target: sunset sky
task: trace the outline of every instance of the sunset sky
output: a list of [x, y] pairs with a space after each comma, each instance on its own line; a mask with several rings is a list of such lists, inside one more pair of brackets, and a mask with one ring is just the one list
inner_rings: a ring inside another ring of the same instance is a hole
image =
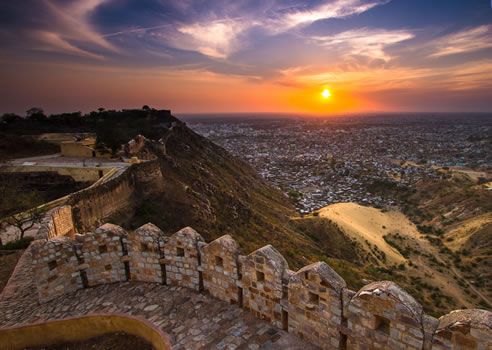
[[[327, 1], [289, 0], [24, 0], [0, 2], [0, 73], [2, 88], [0, 96], [0, 113], [10, 112], [23, 113], [30, 107], [39, 106], [49, 113], [94, 110], [101, 106], [109, 109], [138, 108], [145, 104], [155, 108], [172, 109], [174, 113], [241, 112], [314, 113], [319, 114], [379, 111], [456, 111], [492, 112], [492, 12], [490, 0], [331, 0]], [[321, 94], [327, 88], [331, 96], [325, 99]]]

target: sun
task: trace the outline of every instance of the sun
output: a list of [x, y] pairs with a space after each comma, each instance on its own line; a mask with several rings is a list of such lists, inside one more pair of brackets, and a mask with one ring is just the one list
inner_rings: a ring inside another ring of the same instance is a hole
[[331, 95], [328, 89], [325, 89], [321, 94], [325, 99], [331, 96]]

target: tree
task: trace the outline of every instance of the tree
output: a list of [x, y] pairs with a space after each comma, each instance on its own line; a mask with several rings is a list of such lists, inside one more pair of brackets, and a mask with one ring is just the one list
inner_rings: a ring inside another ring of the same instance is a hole
[[35, 225], [41, 223], [45, 210], [37, 207], [41, 201], [37, 191], [23, 191], [10, 181], [5, 181], [0, 188], [0, 216], [3, 217], [1, 220], [2, 225], [10, 225], [16, 227], [20, 233], [19, 239], [23, 238], [26, 231], [30, 229]]
[[102, 153], [107, 153], [107, 149], [110, 149], [113, 157], [115, 157], [117, 152], [120, 148], [122, 144], [126, 143], [128, 140], [121, 128], [108, 121], [109, 122], [102, 122], [98, 124], [96, 132], [96, 150]]
[[47, 119], [47, 117], [44, 113], [43, 109], [42, 109], [38, 107], [32, 107], [26, 111], [28, 119], [34, 121], [43, 121]]
[[142, 108], [142, 110], [147, 111], [151, 110], [149, 109], [151, 108], [147, 105], [144, 105]]
[[13, 113], [5, 113], [1, 118], [2, 122], [9, 123], [17, 122], [18, 121], [22, 119], [21, 117]]

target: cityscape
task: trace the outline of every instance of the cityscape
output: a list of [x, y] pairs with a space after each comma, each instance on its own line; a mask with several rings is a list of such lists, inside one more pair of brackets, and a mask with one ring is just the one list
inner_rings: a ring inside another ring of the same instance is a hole
[[355, 202], [362, 205], [385, 207], [398, 205], [395, 198], [384, 198], [370, 192], [367, 187], [376, 182], [391, 182], [397, 185], [410, 187], [421, 179], [443, 178], [448, 170], [465, 172], [472, 176], [485, 178], [492, 165], [491, 121], [474, 114], [461, 116], [455, 115], [411, 115], [366, 117], [348, 116], [331, 119], [252, 119], [245, 118], [208, 120], [190, 117], [188, 123], [193, 130], [223, 147], [237, 157], [247, 161], [259, 172], [262, 177], [281, 189], [293, 199], [297, 210], [303, 214], [337, 202]]

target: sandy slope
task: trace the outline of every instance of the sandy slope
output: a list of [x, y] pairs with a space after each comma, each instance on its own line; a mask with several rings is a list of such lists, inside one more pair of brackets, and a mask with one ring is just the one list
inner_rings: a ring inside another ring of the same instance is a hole
[[[446, 242], [446, 244], [451, 250], [456, 251], [463, 248], [466, 243], [471, 237], [471, 236], [492, 223], [492, 212], [488, 212], [488, 213], [474, 217], [470, 219], [466, 220], [455, 225], [447, 232], [446, 237], [447, 238], [451, 237], [453, 240], [450, 242]], [[492, 238], [492, 232], [491, 235]]]
[[366, 240], [372, 245], [376, 245], [380, 250], [384, 251], [389, 262], [396, 263], [400, 263], [405, 260], [397, 250], [390, 246], [384, 241], [383, 236], [390, 233], [399, 233], [406, 236], [416, 237], [420, 236], [414, 224], [409, 221], [403, 214], [397, 211], [383, 212], [378, 209], [370, 207], [364, 207], [354, 203], [338, 203], [323, 208], [319, 210], [319, 216], [327, 218], [338, 224], [351, 238], [357, 240], [364, 246], [369, 248]]

